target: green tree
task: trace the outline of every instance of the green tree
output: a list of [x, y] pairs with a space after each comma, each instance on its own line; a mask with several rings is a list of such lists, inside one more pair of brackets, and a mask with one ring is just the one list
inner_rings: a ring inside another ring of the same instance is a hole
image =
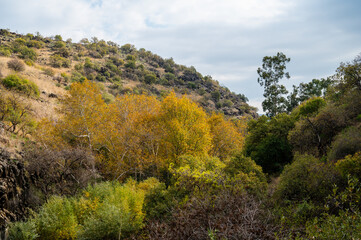
[[286, 112], [287, 104], [287, 99], [283, 95], [289, 93], [284, 86], [279, 84], [279, 81], [284, 78], [289, 79], [290, 77], [289, 73], [285, 71], [286, 67], [286, 63], [290, 61], [290, 58], [287, 58], [282, 52], [278, 52], [276, 56], [264, 56], [263, 61], [262, 68], [258, 68], [257, 73], [259, 74], [258, 83], [262, 86], [264, 86], [264, 93], [263, 95], [266, 99], [262, 103], [263, 110], [265, 111], [267, 116], [273, 117], [279, 113]]

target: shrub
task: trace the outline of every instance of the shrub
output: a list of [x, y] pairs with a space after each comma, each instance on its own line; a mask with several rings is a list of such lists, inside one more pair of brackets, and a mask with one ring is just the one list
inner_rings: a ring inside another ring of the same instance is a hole
[[145, 82], [148, 84], [152, 84], [156, 82], [156, 76], [153, 74], [147, 74], [145, 77]]
[[8, 61], [7, 64], [8, 68], [9, 68], [13, 70], [18, 72], [26, 70], [25, 69], [25, 65], [22, 61], [15, 59]]
[[241, 154], [238, 154], [231, 158], [229, 162], [227, 162], [225, 169], [226, 174], [232, 177], [236, 177], [239, 173], [249, 174], [250, 175], [254, 175], [260, 183], [266, 183], [266, 177], [264, 173], [262, 172], [262, 168], [258, 165], [252, 159]]
[[15, 90], [25, 94], [29, 96], [39, 96], [40, 93], [37, 85], [29, 80], [20, 77], [16, 75], [8, 75], [7, 77], [2, 80], [2, 85], [8, 89], [13, 90]]
[[53, 77], [51, 76], [54, 76], [55, 73], [53, 69], [49, 68], [44, 68], [43, 71], [45, 75]]
[[[124, 184], [117, 182], [105, 182], [90, 186], [84, 190], [83, 194], [73, 198], [55, 196], [49, 199], [40, 209], [34, 218], [25, 223], [16, 223], [11, 225], [10, 232], [14, 232], [13, 236], [34, 236], [39, 235], [38, 239], [85, 239], [89, 240], [94, 239], [123, 239], [140, 230], [144, 225], [143, 220], [145, 215], [142, 210], [145, 193], [158, 186], [159, 182], [155, 178], [151, 178], [139, 183], [131, 180]], [[23, 239], [21, 238], [12, 238], [15, 239]], [[32, 238], [23, 238], [26, 239], [34, 239]]]
[[56, 67], [54, 68], [66, 67], [64, 68], [69, 68], [71, 64], [69, 60], [60, 56], [60, 55], [57, 54], [50, 57], [50, 62], [51, 66]]
[[280, 200], [286, 201], [287, 200], [295, 201], [310, 200], [317, 201], [320, 203], [324, 202], [326, 197], [331, 193], [334, 185], [340, 181], [340, 177], [336, 170], [331, 164], [323, 163], [318, 159], [310, 155], [296, 155], [293, 162], [289, 165], [285, 166], [284, 170], [280, 176], [280, 180], [275, 193], [275, 197]]
[[336, 136], [336, 137], [334, 141], [331, 145], [331, 149], [328, 155], [328, 159], [332, 161], [335, 161], [343, 158], [347, 155], [351, 155], [359, 151], [361, 151], [361, 127], [350, 127], [345, 130]]
[[30, 219], [26, 222], [17, 222], [10, 224], [9, 229], [9, 240], [34, 240], [38, 238], [39, 236], [36, 231], [36, 227], [35, 223], [33, 219]]
[[35, 61], [37, 58], [37, 54], [35, 50], [27, 47], [26, 46], [22, 46], [24, 47], [21, 47], [19, 51], [20, 53], [20, 57], [24, 59], [29, 59]]
[[349, 155], [344, 158], [345, 159], [339, 160], [336, 164], [336, 166], [340, 171], [343, 176], [347, 176], [350, 175], [357, 178], [361, 179], [361, 152], [358, 152], [353, 155]]
[[126, 62], [128, 63], [125, 64], [126, 69], [127, 68], [135, 69], [136, 68], [136, 64], [135, 61], [130, 60]]
[[74, 209], [71, 200], [62, 197], [54, 196], [46, 203], [42, 206], [38, 214], [35, 219], [36, 224], [38, 233], [41, 239], [76, 239], [80, 227], [78, 224], [76, 217], [74, 213]]

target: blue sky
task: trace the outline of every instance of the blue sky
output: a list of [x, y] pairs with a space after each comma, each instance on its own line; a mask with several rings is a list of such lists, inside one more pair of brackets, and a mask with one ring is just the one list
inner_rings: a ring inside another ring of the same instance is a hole
[[250, 99], [250, 104], [257, 107], [262, 111], [261, 106], [263, 90], [257, 83], [257, 68], [261, 65], [263, 56], [276, 54], [280, 50], [292, 59], [286, 67], [292, 78], [283, 83], [290, 89], [292, 85], [333, 74], [341, 61], [350, 61], [361, 52], [361, 1], [353, 0], [337, 1], [333, 0], [199, 0], [33, 0], [0, 0], [0, 28], [6, 28], [19, 33], [32, 33], [39, 32], [45, 36], [62, 35], [64, 39], [71, 38], [75, 41], [95, 36], [101, 39], [114, 41], [121, 45], [128, 43], [134, 44], [137, 48], [144, 48], [165, 58], [172, 57], [177, 63], [194, 67], [204, 75], [210, 75], [232, 91], [245, 94]]

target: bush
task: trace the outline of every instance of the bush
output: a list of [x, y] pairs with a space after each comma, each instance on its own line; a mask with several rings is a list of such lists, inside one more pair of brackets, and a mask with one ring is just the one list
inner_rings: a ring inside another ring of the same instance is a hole
[[289, 200], [293, 201], [312, 200], [320, 203], [324, 202], [326, 197], [331, 193], [334, 185], [335, 184], [340, 182], [340, 177], [336, 169], [331, 164], [323, 163], [316, 158], [310, 155], [296, 155], [293, 162], [289, 165], [285, 166], [284, 170], [280, 176], [280, 180], [275, 193], [275, 197], [279, 200], [285, 201]]
[[41, 239], [65, 239], [76, 239], [77, 233], [80, 229], [74, 211], [73, 205], [71, 200], [65, 198], [54, 196], [45, 204], [41, 208], [38, 215], [35, 218], [38, 233]]
[[347, 155], [351, 155], [359, 151], [361, 151], [361, 127], [350, 127], [345, 130], [336, 136], [335, 140], [334, 141], [331, 145], [331, 149], [328, 155], [328, 159], [331, 161], [335, 161], [343, 158]]
[[49, 68], [44, 68], [43, 71], [45, 75], [50, 76], [51, 76], [51, 77], [55, 75], [55, 73], [53, 69]]
[[9, 240], [34, 240], [38, 238], [39, 236], [36, 231], [36, 226], [34, 221], [32, 220], [34, 219], [31, 219], [26, 222], [17, 222], [10, 224], [9, 229]]
[[66, 67], [64, 68], [69, 68], [71, 64], [69, 60], [60, 56], [60, 55], [57, 54], [50, 57], [50, 62], [51, 66], [56, 67], [54, 68]]
[[16, 75], [9, 75], [1, 81], [2, 85], [8, 89], [18, 91], [25, 94], [29, 96], [39, 96], [40, 93], [37, 85], [29, 80], [20, 77]]
[[361, 179], [361, 152], [358, 152], [353, 155], [349, 155], [344, 158], [345, 159], [340, 160], [336, 163], [336, 167], [340, 170], [341, 174], [345, 177], [349, 175]]
[[8, 68], [9, 68], [13, 70], [18, 72], [26, 70], [25, 69], [25, 65], [22, 61], [15, 59], [8, 61], [7, 64]]
[[21, 47], [19, 51], [20, 53], [20, 57], [24, 59], [29, 59], [35, 61], [37, 59], [37, 55], [36, 51], [32, 49], [25, 46], [24, 46], [22, 47]]
[[[123, 239], [140, 230], [144, 225], [143, 220], [145, 216], [142, 209], [145, 194], [153, 188], [158, 186], [159, 182], [155, 178], [151, 178], [139, 183], [131, 180], [122, 185], [118, 182], [105, 182], [90, 186], [84, 190], [83, 194], [74, 198], [59, 197], [55, 196], [51, 198], [40, 208], [39, 213], [34, 216], [34, 218], [25, 223], [16, 223], [11, 225], [10, 232], [14, 232], [13, 236], [23, 236], [27, 234], [31, 236], [39, 235], [38, 239], [85, 239], [89, 240], [106, 239]], [[33, 230], [35, 225], [36, 232]], [[22, 238], [13, 238], [17, 240]], [[24, 238], [28, 240], [33, 238]]]
[[153, 74], [147, 74], [145, 77], [145, 82], [148, 84], [152, 84], [156, 82], [156, 76]]

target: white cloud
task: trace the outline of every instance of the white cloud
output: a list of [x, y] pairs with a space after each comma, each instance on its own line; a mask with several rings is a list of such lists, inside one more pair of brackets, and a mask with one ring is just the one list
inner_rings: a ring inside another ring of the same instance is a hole
[[244, 94], [259, 108], [263, 89], [258, 85], [256, 69], [261, 65], [262, 57], [282, 51], [292, 60], [287, 69], [294, 78], [289, 82], [309, 81], [313, 78], [325, 77], [333, 73], [339, 62], [350, 60], [359, 53], [361, 38], [361, 18], [358, 11], [354, 11], [360, 4], [349, 4], [330, 0], [331, 3], [319, 0], [296, 0], [292, 1], [278, 0], [188, 0], [83, 0], [0, 0], [0, 27], [23, 33], [38, 31], [45, 36], [60, 34], [64, 37], [78, 41], [82, 38], [95, 36], [101, 39], [110, 40], [121, 44], [130, 43], [139, 48], [143, 47], [163, 57], [173, 57], [177, 63], [195, 67], [204, 75], [211, 75], [233, 91]]

